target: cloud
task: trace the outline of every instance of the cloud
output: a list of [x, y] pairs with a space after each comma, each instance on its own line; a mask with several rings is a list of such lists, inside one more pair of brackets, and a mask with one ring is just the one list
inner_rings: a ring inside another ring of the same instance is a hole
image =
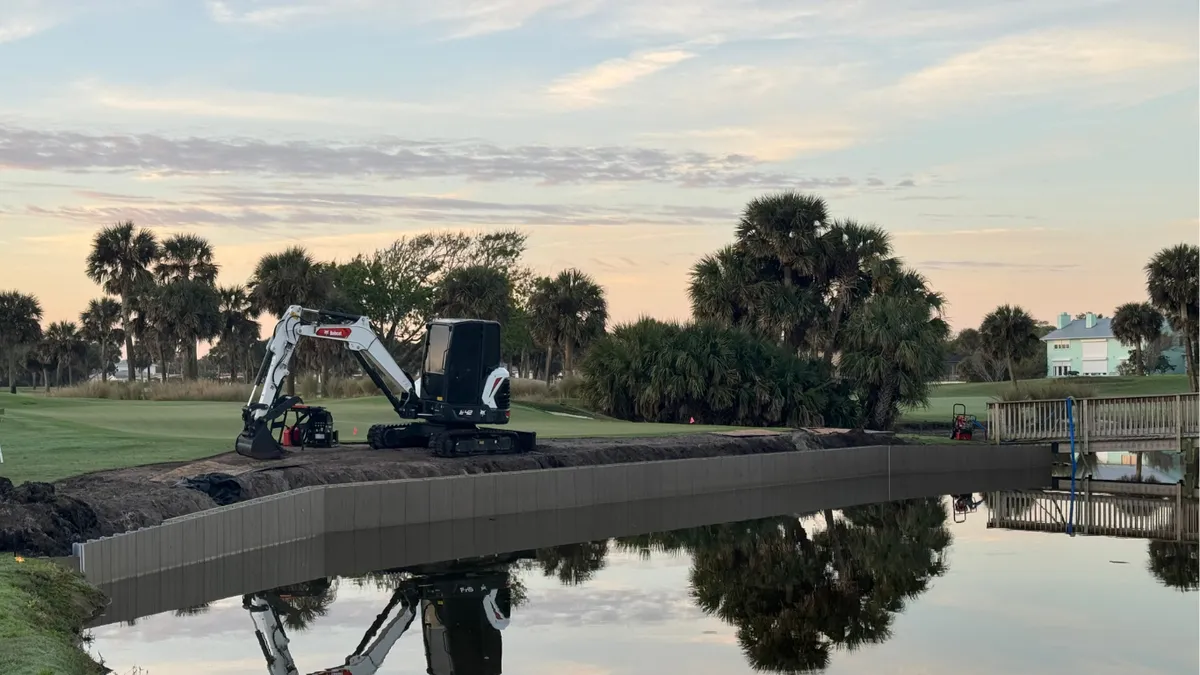
[[801, 131], [794, 128], [779, 129], [772, 127], [724, 127], [670, 131], [647, 132], [640, 134], [639, 138], [654, 142], [673, 141], [685, 143], [697, 149], [710, 152], [737, 147], [739, 151], [767, 161], [782, 161], [804, 154], [835, 151], [852, 146], [859, 140], [856, 130], [843, 124], [814, 128], [806, 124]]
[[516, 29], [535, 16], [548, 10], [582, 4], [576, 0], [442, 0], [436, 2], [373, 0], [209, 0], [207, 4], [209, 16], [218, 23], [268, 28], [277, 28], [302, 22], [326, 22], [338, 17], [370, 20], [377, 25], [411, 26], [432, 23], [446, 24], [451, 30], [450, 37], [463, 38]]
[[77, 105], [80, 99], [95, 105], [124, 112], [280, 121], [321, 122], [345, 122], [352, 119], [382, 122], [396, 120], [397, 115], [412, 114], [445, 114], [459, 110], [454, 105], [403, 101], [375, 101], [334, 97], [232, 90], [198, 90], [191, 86], [184, 91], [173, 92], [161, 86], [150, 93], [131, 87], [116, 86], [92, 79], [75, 83], [71, 88], [71, 95]]
[[0, 45], [27, 38], [61, 23], [71, 16], [78, 13], [81, 9], [61, 0], [4, 0], [0, 5]]
[[1183, 87], [1194, 85], [1195, 49], [1174, 35], [1137, 34], [1125, 29], [1054, 29], [1011, 35], [959, 54], [906, 76], [871, 97], [891, 100], [893, 104], [925, 110], [960, 104], [979, 104], [989, 99], [1029, 97], [1046, 94], [1077, 96], [1082, 88], [1121, 85], [1123, 98], [1135, 95], [1128, 87], [1140, 88]]
[[1080, 265], [1072, 263], [1010, 263], [967, 259], [965, 260], [930, 260], [917, 262], [915, 266], [919, 269], [934, 269], [939, 270], [962, 269], [985, 269], [1060, 272], [1078, 269]]
[[[981, 228], [946, 230], [924, 230], [892, 231], [891, 236], [896, 237], [934, 237], [957, 236], [981, 236], [1025, 234], [1029, 233], [1050, 231], [1050, 228], [1038, 227], [1030, 227], [1028, 228]], [[970, 217], [963, 217], [964, 221]]]
[[851, 187], [859, 182], [848, 177], [803, 177], [769, 170], [756, 158], [744, 155], [718, 155], [623, 146], [582, 147], [534, 145], [504, 147], [477, 140], [456, 141], [387, 139], [354, 143], [321, 142], [316, 140], [272, 141], [258, 139], [174, 138], [151, 134], [95, 134], [67, 131], [46, 131], [0, 125], [0, 168], [74, 172], [141, 173], [156, 176], [239, 174], [315, 177], [353, 177], [398, 180], [437, 177], [459, 177], [474, 181], [534, 181], [544, 185], [650, 183], [713, 188], [789, 188], [804, 189]]
[[606, 206], [572, 203], [506, 203], [427, 195], [401, 195], [349, 192], [250, 190], [233, 187], [218, 187], [187, 190], [195, 199], [167, 200], [145, 196], [79, 189], [74, 193], [89, 203], [51, 207], [28, 206], [10, 215], [41, 217], [89, 224], [130, 219], [149, 226], [169, 228], [211, 226], [268, 230], [280, 226], [290, 230], [307, 226], [345, 227], [390, 222], [437, 227], [470, 226], [727, 226], [736, 220], [736, 209], [698, 206], [634, 204]]
[[915, 214], [920, 218], [943, 219], [951, 219], [964, 220], [981, 218], [986, 219], [1019, 220], [1039, 220], [1039, 216], [1024, 214], [998, 213], [976, 214], [931, 213], [927, 212]]
[[694, 52], [677, 49], [641, 52], [626, 58], [609, 59], [591, 68], [564, 77], [549, 86], [547, 92], [552, 99], [572, 108], [584, 107], [604, 102], [600, 94], [623, 87], [637, 80], [648, 77], [664, 69], [696, 56]]

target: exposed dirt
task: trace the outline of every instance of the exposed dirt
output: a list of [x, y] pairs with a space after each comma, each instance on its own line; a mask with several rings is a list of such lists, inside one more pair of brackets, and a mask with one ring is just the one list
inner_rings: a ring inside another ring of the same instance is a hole
[[166, 519], [216, 507], [214, 499], [204, 492], [176, 485], [185, 478], [207, 474], [231, 475], [241, 487], [241, 499], [249, 499], [314, 485], [629, 462], [902, 443], [902, 439], [861, 432], [823, 429], [777, 434], [709, 433], [668, 437], [551, 439], [539, 440], [537, 451], [528, 454], [450, 459], [434, 457], [424, 450], [373, 451], [364, 444], [293, 452], [281, 460], [255, 461], [232, 452], [196, 462], [168, 463], [97, 472], [50, 483], [27, 483], [17, 487], [0, 477], [0, 551], [31, 555], [70, 556], [72, 543], [158, 524]]

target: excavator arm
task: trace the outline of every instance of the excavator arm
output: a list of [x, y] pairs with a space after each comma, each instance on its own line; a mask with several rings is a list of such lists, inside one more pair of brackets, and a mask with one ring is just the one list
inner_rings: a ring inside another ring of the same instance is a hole
[[[406, 589], [396, 590], [386, 607], [378, 616], [353, 654], [348, 657], [343, 665], [312, 672], [308, 675], [372, 675], [378, 671], [395, 643], [404, 635], [416, 617], [420, 602]], [[269, 675], [300, 675], [288, 648], [289, 641], [278, 614], [270, 605], [263, 593], [245, 597], [242, 604], [250, 613], [255, 625], [255, 633], [266, 660]], [[400, 609], [384, 627], [384, 622], [398, 605]], [[367, 644], [377, 632], [379, 637]]]
[[[234, 446], [239, 453], [256, 458], [267, 459], [280, 457], [280, 450], [271, 435], [271, 422], [301, 401], [298, 397], [280, 395], [289, 372], [289, 366], [300, 338], [315, 338], [340, 342], [353, 353], [368, 376], [383, 393], [401, 418], [416, 418], [416, 399], [419, 395], [419, 388], [412, 379], [394, 360], [370, 325], [368, 317], [323, 310], [315, 310], [293, 305], [287, 309], [275, 327], [249, 398], [243, 410], [244, 428]], [[393, 386], [400, 390], [398, 396]]]
[[[312, 672], [307, 675], [374, 675], [381, 667], [394, 645], [408, 630], [423, 607], [427, 616], [424, 628], [427, 633], [431, 627], [429, 623], [431, 615], [439, 630], [434, 644], [426, 637], [427, 672], [439, 675], [447, 675], [453, 672], [453, 656], [444, 650], [451, 648], [444, 634], [445, 628], [438, 619], [430, 601], [422, 598], [418, 586], [407, 584], [395, 590], [387, 605], [374, 621], [353, 653], [349, 655], [343, 665]], [[269, 603], [265, 594], [259, 593], [243, 597], [243, 606], [250, 614], [255, 626], [255, 634], [266, 660], [269, 675], [300, 675], [289, 649], [289, 641], [278, 613]], [[503, 631], [509, 625], [509, 618], [497, 605], [498, 588], [490, 588], [479, 598], [486, 621], [497, 631]]]

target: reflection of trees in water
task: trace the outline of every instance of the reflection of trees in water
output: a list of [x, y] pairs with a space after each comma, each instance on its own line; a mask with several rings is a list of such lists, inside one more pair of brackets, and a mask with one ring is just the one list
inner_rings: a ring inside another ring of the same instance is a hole
[[268, 604], [277, 612], [285, 627], [290, 631], [305, 631], [313, 621], [326, 615], [330, 606], [337, 598], [337, 581], [331, 578], [324, 578], [275, 588], [262, 593]]
[[536, 557], [538, 565], [546, 577], [556, 577], [565, 585], [575, 586], [585, 583], [593, 578], [597, 572], [605, 566], [608, 552], [608, 539], [546, 548], [537, 550]]
[[1163, 585], [1184, 592], [1200, 590], [1200, 545], [1188, 542], [1151, 541], [1148, 545], [1148, 558], [1147, 569]]
[[903, 610], [905, 601], [926, 591], [931, 579], [946, 572], [943, 554], [952, 540], [946, 526], [946, 513], [939, 497], [844, 509], [841, 520], [824, 511], [825, 529], [812, 535], [797, 517], [782, 517], [619, 539], [617, 548], [649, 555], [649, 551], [688, 551], [694, 560], [691, 575], [692, 594], [699, 607], [736, 627], [738, 639], [750, 664], [756, 669], [785, 673], [813, 671], [827, 668], [832, 652], [887, 640], [894, 615]]

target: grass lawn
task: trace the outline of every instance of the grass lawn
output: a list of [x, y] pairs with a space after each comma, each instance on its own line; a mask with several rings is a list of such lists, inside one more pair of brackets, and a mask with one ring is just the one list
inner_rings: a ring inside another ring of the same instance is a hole
[[62, 673], [97, 673], [102, 672], [77, 645], [80, 627], [103, 602], [100, 592], [86, 584], [81, 577], [49, 561], [29, 559], [19, 563], [12, 555], [2, 554], [0, 558], [0, 671], [6, 675], [56, 675]]
[[[0, 407], [6, 410], [0, 421], [0, 449], [5, 463], [0, 464], [0, 474], [17, 483], [29, 480], [49, 481], [92, 471], [170, 461], [193, 460], [233, 450], [234, 440], [241, 429], [241, 404], [232, 402], [128, 401], [102, 399], [50, 398], [34, 394], [11, 395], [0, 392]], [[730, 429], [734, 427], [637, 423], [606, 419], [580, 419], [555, 413], [559, 406], [514, 404], [509, 428], [538, 432], [539, 437], [554, 438], [593, 436], [653, 436]], [[329, 408], [343, 441], [364, 440], [370, 424], [400, 421], [383, 397], [314, 402]]]
[[[987, 402], [998, 399], [1002, 392], [1013, 387], [1009, 382], [990, 382], [986, 383], [959, 383], [938, 385], [933, 388], [928, 407], [909, 410], [903, 414], [901, 422], [951, 422], [954, 403], [965, 404], [968, 414], [974, 414], [983, 422], [987, 413]], [[1068, 380], [1094, 389], [1097, 396], [1116, 396], [1155, 395], [1184, 393], [1188, 391], [1187, 375], [1160, 375], [1143, 377], [1118, 377], [1072, 378]], [[1038, 387], [1048, 380], [1023, 380], [1018, 385]]]

